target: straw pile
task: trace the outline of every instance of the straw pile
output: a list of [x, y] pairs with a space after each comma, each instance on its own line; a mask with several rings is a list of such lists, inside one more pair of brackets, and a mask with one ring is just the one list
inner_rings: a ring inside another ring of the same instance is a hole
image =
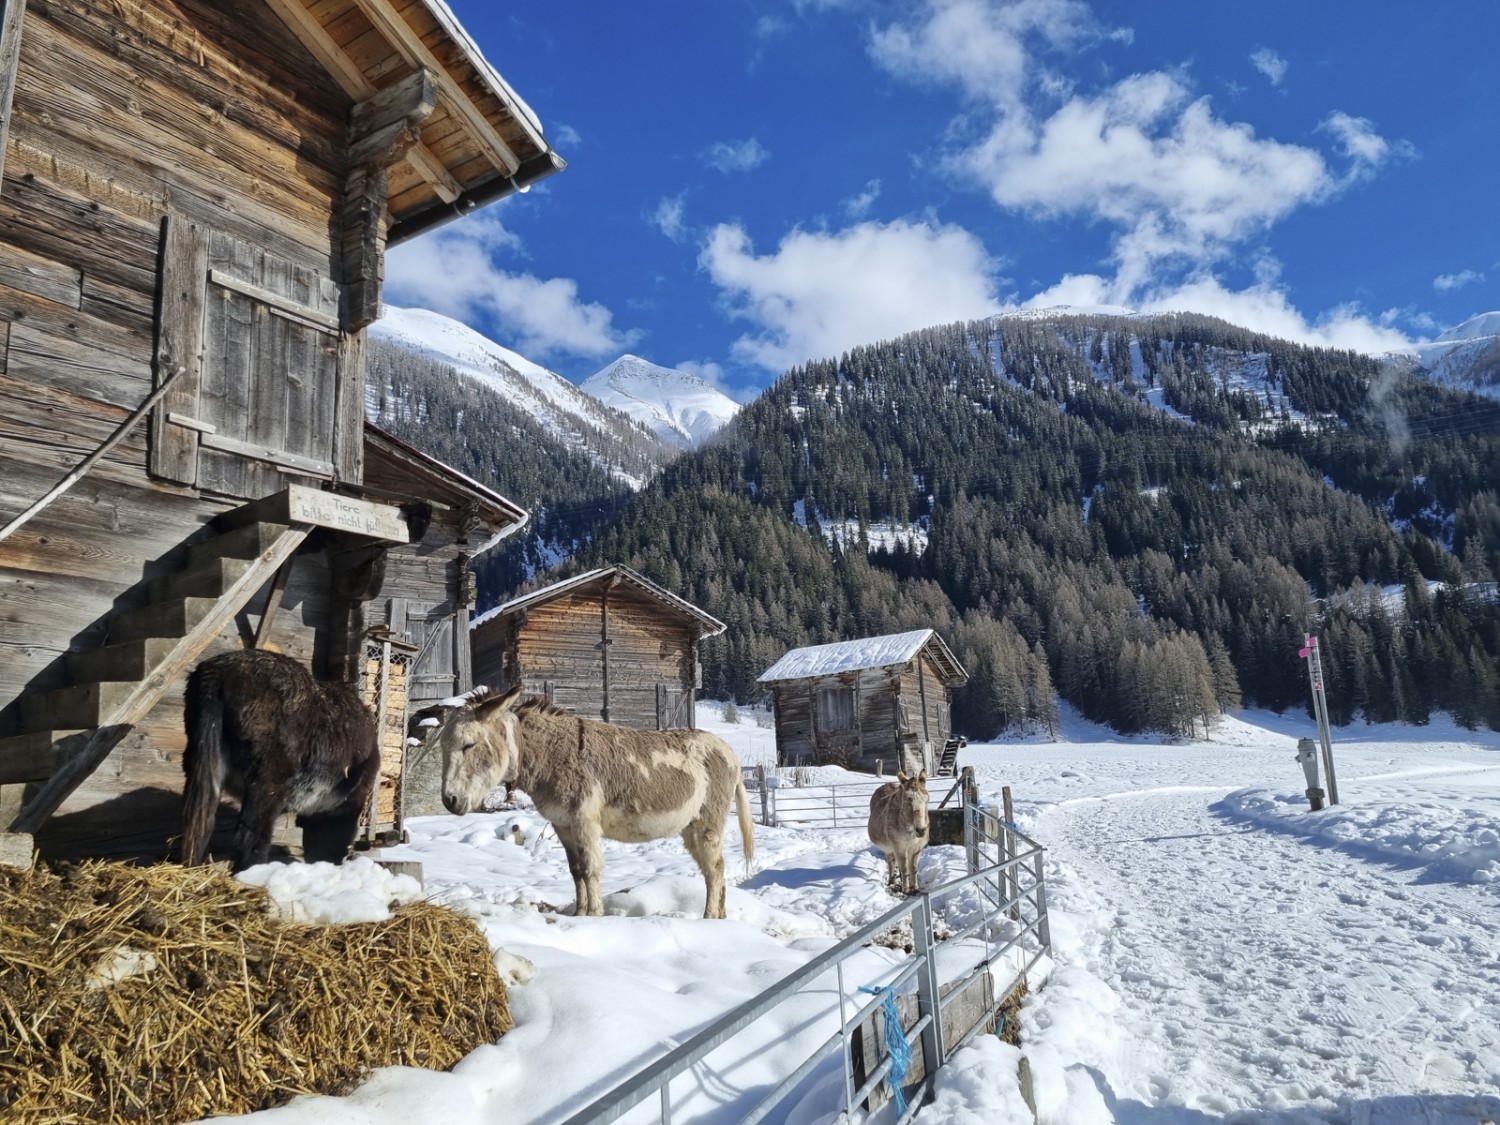
[[400, 907], [387, 922], [318, 927], [272, 920], [264, 891], [235, 882], [219, 868], [139, 867], [99, 862], [22, 871], [0, 867], [0, 1120], [26, 1125], [96, 1122], [169, 1123], [267, 1108], [304, 1093], [347, 1094], [372, 1067], [397, 1064], [446, 1070], [480, 1044], [496, 1042], [512, 1026], [507, 995], [483, 935], [463, 915], [423, 902]]

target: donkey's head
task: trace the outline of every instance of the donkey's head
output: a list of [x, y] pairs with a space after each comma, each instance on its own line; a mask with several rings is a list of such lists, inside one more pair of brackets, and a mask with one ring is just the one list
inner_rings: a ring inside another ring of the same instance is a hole
[[899, 823], [917, 837], [927, 837], [929, 830], [929, 799], [926, 770], [922, 770], [915, 778], [898, 771], [897, 778], [900, 788], [896, 803], [898, 810]]
[[450, 711], [433, 734], [434, 745], [442, 754], [443, 771], [442, 796], [444, 804], [451, 812], [461, 815], [477, 808], [486, 795], [498, 785], [514, 780], [519, 764], [518, 720], [513, 710], [522, 697], [519, 684], [503, 695], [467, 703]]

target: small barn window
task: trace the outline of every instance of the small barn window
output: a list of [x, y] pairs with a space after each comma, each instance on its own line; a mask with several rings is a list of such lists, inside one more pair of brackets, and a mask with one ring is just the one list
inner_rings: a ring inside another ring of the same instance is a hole
[[855, 725], [854, 693], [851, 687], [825, 687], [818, 691], [818, 729], [822, 731], [838, 731], [850, 729]]

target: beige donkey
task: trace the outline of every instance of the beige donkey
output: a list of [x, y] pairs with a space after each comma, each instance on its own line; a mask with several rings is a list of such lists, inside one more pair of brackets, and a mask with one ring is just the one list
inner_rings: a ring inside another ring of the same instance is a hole
[[868, 834], [873, 844], [885, 852], [888, 885], [898, 885], [903, 894], [917, 891], [917, 859], [929, 840], [929, 824], [927, 774], [924, 770], [914, 778], [898, 772], [897, 779], [878, 788], [871, 796]]
[[477, 808], [485, 796], [502, 782], [525, 791], [558, 833], [575, 883], [576, 915], [601, 915], [602, 837], [634, 843], [680, 834], [706, 881], [705, 918], [725, 918], [725, 880], [722, 844], [730, 804], [736, 804], [746, 864], [754, 857], [752, 815], [737, 756], [727, 743], [713, 734], [692, 729], [640, 730], [571, 715], [540, 696], [521, 697], [519, 686], [502, 696], [471, 701], [449, 713], [432, 736], [443, 757], [443, 801], [452, 813], [463, 814]]

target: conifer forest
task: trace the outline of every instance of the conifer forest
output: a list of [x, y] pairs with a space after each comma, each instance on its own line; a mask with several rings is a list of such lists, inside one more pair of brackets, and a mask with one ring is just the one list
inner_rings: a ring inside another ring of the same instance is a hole
[[756, 701], [758, 675], [791, 647], [932, 626], [972, 675], [954, 699], [954, 726], [975, 739], [1056, 726], [1059, 699], [1120, 731], [1189, 735], [1245, 702], [1282, 711], [1308, 707], [1307, 669], [1297, 654], [1307, 631], [1322, 637], [1332, 721], [1421, 721], [1442, 710], [1466, 726], [1500, 727], [1500, 403], [1441, 388], [1366, 355], [1308, 348], [1195, 315], [1127, 317], [1045, 315], [940, 326], [789, 370], [704, 448], [669, 461], [637, 492], [608, 470], [632, 457], [631, 450], [594, 450], [591, 459], [510, 416], [498, 394], [399, 363], [371, 364], [374, 420], [531, 508], [530, 531], [483, 562], [480, 607], [584, 569], [621, 561], [728, 623], [727, 632], [703, 645], [704, 697]]

